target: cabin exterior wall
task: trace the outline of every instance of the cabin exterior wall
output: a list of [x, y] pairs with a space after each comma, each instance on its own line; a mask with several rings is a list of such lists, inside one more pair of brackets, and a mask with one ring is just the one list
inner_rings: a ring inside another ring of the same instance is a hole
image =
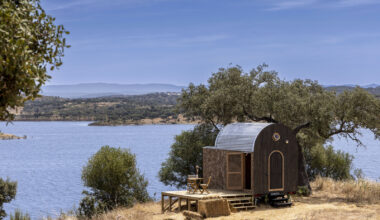
[[203, 178], [207, 179], [211, 175], [211, 179], [209, 187], [211, 189], [222, 189], [222, 190], [226, 189], [226, 169], [227, 171], [226, 162], [226, 155], [228, 151], [217, 149], [212, 147], [210, 148], [203, 148]]
[[[254, 161], [253, 165], [254, 173], [254, 190], [255, 194], [265, 194], [269, 193], [270, 176], [269, 167], [269, 158], [272, 152], [279, 152], [283, 157], [283, 188], [282, 192], [294, 192], [297, 190], [298, 178], [298, 144], [295, 135], [292, 130], [280, 124], [274, 124], [265, 128], [260, 134], [256, 140], [254, 151]], [[272, 136], [276, 132], [280, 134], [281, 140], [275, 141]]]

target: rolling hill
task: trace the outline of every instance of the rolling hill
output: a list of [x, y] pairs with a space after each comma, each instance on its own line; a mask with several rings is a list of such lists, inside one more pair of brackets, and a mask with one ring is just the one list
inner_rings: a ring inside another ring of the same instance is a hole
[[109, 96], [134, 95], [140, 95], [152, 93], [163, 92], [180, 92], [185, 86], [180, 86], [169, 84], [159, 84], [155, 83], [149, 84], [121, 84], [99, 83], [84, 83], [86, 84], [63, 85], [47, 85], [42, 88], [42, 96], [55, 96], [65, 98], [91, 98]]

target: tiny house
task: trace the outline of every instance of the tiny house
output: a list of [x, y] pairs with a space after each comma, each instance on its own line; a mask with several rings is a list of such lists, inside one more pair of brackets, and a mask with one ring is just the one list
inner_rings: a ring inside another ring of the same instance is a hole
[[210, 189], [233, 190], [247, 192], [253, 195], [265, 195], [273, 192], [288, 193], [292, 193], [297, 190], [298, 178], [298, 144], [293, 130], [281, 124], [265, 123], [234, 123], [225, 126], [219, 133], [215, 142], [215, 146], [207, 147], [203, 147], [203, 177], [207, 179], [210, 175], [212, 179], [209, 186]]

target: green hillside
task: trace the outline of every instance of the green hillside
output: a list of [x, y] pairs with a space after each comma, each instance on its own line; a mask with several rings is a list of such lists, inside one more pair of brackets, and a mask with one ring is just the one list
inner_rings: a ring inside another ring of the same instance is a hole
[[133, 121], [150, 118], [160, 118], [164, 119], [177, 117], [177, 113], [175, 113], [175, 107], [176, 101], [179, 96], [177, 93], [153, 93], [153, 94], [129, 96], [118, 96], [110, 97], [69, 99], [56, 97], [43, 97], [33, 101], [28, 101], [19, 115], [17, 115], [16, 120], [26, 120], [30, 121], [39, 120], [87, 121], [109, 122], [111, 124], [122, 124]]

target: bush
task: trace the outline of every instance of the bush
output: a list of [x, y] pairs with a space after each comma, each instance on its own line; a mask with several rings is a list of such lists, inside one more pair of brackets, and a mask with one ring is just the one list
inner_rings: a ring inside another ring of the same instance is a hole
[[22, 210], [16, 209], [14, 215], [11, 214], [10, 216], [10, 220], [29, 220], [31, 219], [28, 213], [25, 213], [25, 214], [20, 211]]
[[0, 178], [0, 219], [2, 219], [7, 216], [6, 215], [4, 208], [3, 210], [3, 205], [4, 203], [8, 203], [15, 198], [17, 189], [17, 182], [12, 182], [8, 179], [4, 181], [4, 180]]
[[131, 206], [136, 202], [145, 202], [151, 199], [150, 198], [146, 189], [148, 183], [140, 173], [136, 166], [136, 162], [135, 155], [126, 149], [114, 148], [107, 146], [103, 146], [97, 153], [90, 158], [87, 165], [83, 168], [82, 175], [82, 179], [85, 186], [90, 188], [91, 192], [86, 191], [82, 192], [85, 196], [81, 202], [78, 211], [78, 215], [89, 217], [115, 208], [121, 206], [127, 207]]
[[352, 165], [353, 156], [347, 153], [345, 153], [339, 150], [335, 151], [332, 146], [325, 147], [321, 144], [317, 144], [308, 151], [305, 151], [305, 155], [307, 167], [307, 171], [310, 179], [314, 179], [318, 176], [325, 177], [329, 177], [336, 180], [341, 180], [350, 179], [354, 178], [350, 174], [351, 169]]
[[192, 131], [185, 131], [175, 137], [175, 143], [171, 146], [171, 150], [167, 159], [162, 164], [159, 174], [160, 181], [167, 185], [174, 185], [179, 188], [185, 186], [187, 181], [187, 175], [196, 173], [196, 165], [200, 166], [199, 173], [202, 176], [202, 168], [203, 164], [202, 159], [202, 148], [205, 146], [214, 146], [215, 139], [218, 133], [212, 125], [205, 124], [201, 124], [196, 126]]

